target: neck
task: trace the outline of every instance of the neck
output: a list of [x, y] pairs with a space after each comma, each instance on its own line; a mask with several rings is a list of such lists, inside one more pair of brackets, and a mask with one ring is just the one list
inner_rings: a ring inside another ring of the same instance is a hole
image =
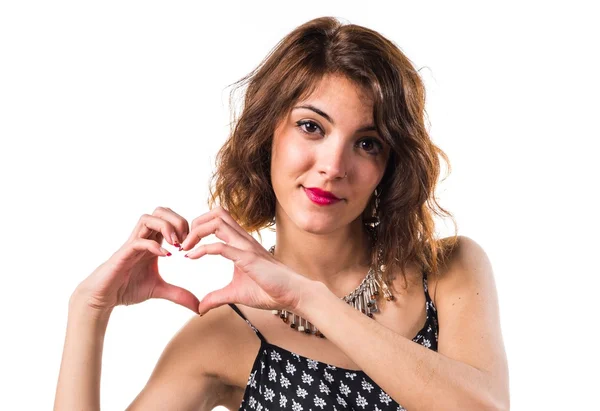
[[276, 247], [274, 255], [276, 259], [307, 278], [324, 283], [336, 296], [342, 297], [355, 289], [366, 275], [370, 265], [370, 238], [359, 218], [347, 226], [326, 234], [315, 234], [300, 229], [286, 217], [278, 214], [276, 218]]

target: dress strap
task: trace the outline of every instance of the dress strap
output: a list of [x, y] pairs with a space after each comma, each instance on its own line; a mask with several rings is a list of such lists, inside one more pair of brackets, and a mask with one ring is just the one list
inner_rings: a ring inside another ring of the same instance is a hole
[[437, 311], [431, 298], [429, 294], [427, 278], [427, 273], [425, 270], [423, 273], [423, 286], [425, 294], [426, 302], [427, 306], [432, 308], [435, 313]]
[[257, 335], [260, 339], [261, 341], [266, 342], [266, 340], [264, 337], [257, 328], [253, 325], [251, 323], [244, 315], [235, 304], [231, 303], [227, 303], [240, 317], [246, 321], [246, 322], [252, 329]]

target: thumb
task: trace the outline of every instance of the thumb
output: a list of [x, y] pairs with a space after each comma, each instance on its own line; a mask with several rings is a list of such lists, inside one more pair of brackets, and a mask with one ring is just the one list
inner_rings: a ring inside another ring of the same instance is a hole
[[159, 298], [171, 301], [191, 310], [196, 314], [198, 314], [198, 306], [199, 302], [198, 298], [189, 291], [181, 287], [164, 282], [160, 282], [154, 289], [152, 294], [152, 298]]
[[205, 314], [212, 309], [220, 306], [230, 302], [231, 301], [229, 287], [226, 287], [221, 289], [213, 291], [205, 295], [205, 297], [199, 302], [198, 307], [198, 312], [201, 316]]

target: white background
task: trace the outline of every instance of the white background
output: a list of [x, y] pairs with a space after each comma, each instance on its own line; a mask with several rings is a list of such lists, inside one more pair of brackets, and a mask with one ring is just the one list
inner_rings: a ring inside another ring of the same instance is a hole
[[[513, 1], [491, 2], [362, 1], [242, 2], [169, 2], [120, 0], [99, 2], [65, 1], [4, 1], [0, 7], [0, 134], [2, 287], [0, 373], [3, 382], [0, 409], [42, 410], [52, 408], [65, 331], [68, 298], [75, 287], [126, 240], [139, 217], [160, 205], [170, 207], [190, 220], [207, 211], [207, 187], [216, 152], [228, 134], [228, 86], [254, 68], [279, 40], [298, 25], [318, 16], [332, 15], [376, 30], [396, 43], [421, 71], [426, 85], [432, 139], [449, 155], [453, 171], [437, 193], [443, 207], [454, 213], [461, 233], [481, 243], [492, 261], [500, 299], [502, 327], [509, 361], [512, 410], [589, 409], [597, 400], [598, 376], [597, 286], [598, 210], [594, 200], [598, 190], [598, 60], [598, 23], [590, 2]], [[166, 343], [193, 313], [161, 299], [135, 306], [116, 308], [110, 321], [105, 344], [102, 381], [102, 405], [105, 410], [123, 410], [142, 389]], [[231, 265], [215, 256], [192, 262], [179, 255], [160, 261], [165, 278], [194, 292], [199, 298], [229, 282]], [[441, 235], [449, 235], [450, 222], [440, 228]], [[266, 233], [264, 247], [271, 246], [273, 237]]]

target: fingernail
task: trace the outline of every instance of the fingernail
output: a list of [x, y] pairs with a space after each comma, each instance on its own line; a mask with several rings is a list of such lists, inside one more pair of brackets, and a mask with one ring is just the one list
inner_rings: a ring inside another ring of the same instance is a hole
[[174, 246], [178, 247], [179, 245], [179, 241], [176, 234], [174, 233], [172, 233], [171, 236], [172, 241]]
[[186, 255], [185, 253], [184, 257], [189, 258], [187, 253]]

